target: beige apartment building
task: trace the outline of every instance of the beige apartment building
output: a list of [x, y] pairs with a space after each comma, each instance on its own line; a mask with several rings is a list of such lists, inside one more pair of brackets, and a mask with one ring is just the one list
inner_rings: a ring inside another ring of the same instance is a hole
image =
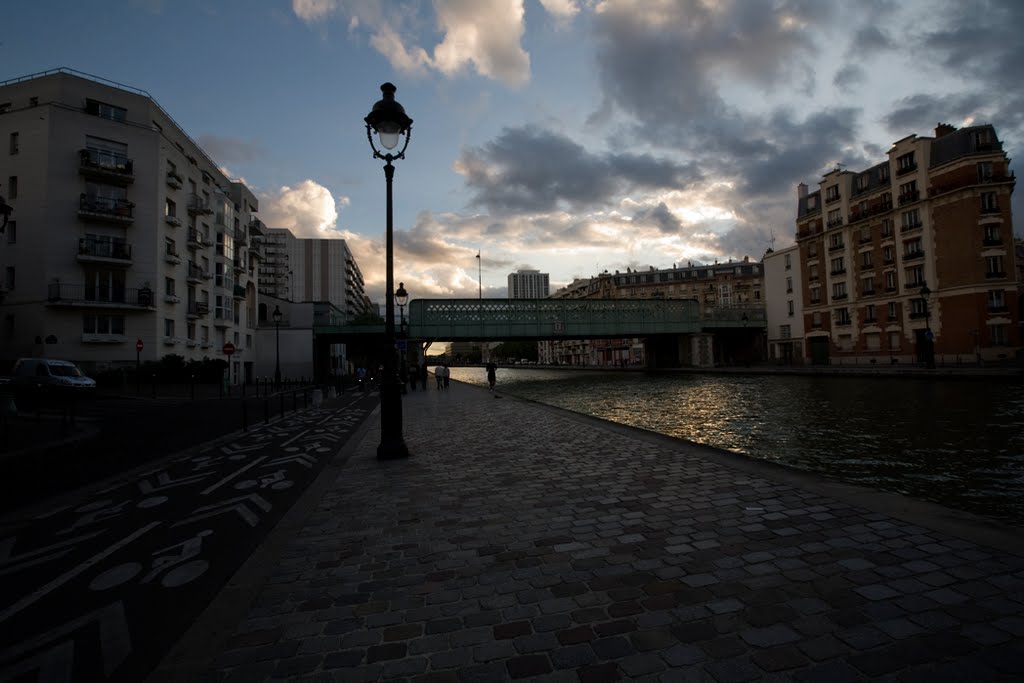
[[803, 347], [804, 339], [802, 300], [802, 287], [800, 277], [799, 249], [795, 244], [783, 249], [768, 251], [763, 258], [767, 335], [767, 358], [770, 363], [781, 365], [802, 365], [804, 361]]
[[0, 293], [0, 363], [24, 356], [46, 356], [76, 360], [90, 372], [136, 363], [137, 352], [143, 362], [176, 353], [188, 360], [221, 357], [226, 342], [236, 347], [230, 363], [232, 382], [249, 377], [253, 371], [257, 305], [256, 268], [262, 256], [256, 241], [264, 229], [257, 219], [258, 201], [245, 184], [231, 180], [146, 92], [63, 69], [0, 83], [0, 183], [14, 212], [0, 246], [0, 262], [4, 276]]
[[968, 363], [1012, 360], [1020, 348], [1019, 310], [1010, 198], [1015, 184], [1007, 156], [991, 124], [959, 128], [940, 123], [933, 137], [908, 136], [894, 143], [885, 161], [862, 171], [835, 170], [825, 175], [814, 193], [799, 185], [796, 236], [800, 256], [806, 356], [812, 363]]

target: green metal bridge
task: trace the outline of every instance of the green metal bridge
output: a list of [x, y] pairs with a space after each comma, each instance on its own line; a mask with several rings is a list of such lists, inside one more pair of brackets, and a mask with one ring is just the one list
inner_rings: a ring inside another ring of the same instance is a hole
[[[454, 341], [497, 341], [641, 337], [690, 334], [733, 328], [765, 329], [765, 309], [752, 307], [705, 308], [703, 315], [696, 300], [659, 299], [421, 299], [409, 302], [405, 333], [411, 339]], [[349, 337], [384, 334], [384, 324], [370, 325], [331, 324], [336, 321], [318, 319], [313, 323], [316, 337]]]

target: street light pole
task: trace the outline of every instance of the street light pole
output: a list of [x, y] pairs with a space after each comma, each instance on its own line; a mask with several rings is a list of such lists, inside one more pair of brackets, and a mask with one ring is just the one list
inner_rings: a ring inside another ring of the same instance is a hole
[[279, 331], [280, 324], [282, 317], [282, 313], [276, 304], [272, 316], [275, 323], [275, 353], [276, 357], [275, 374], [275, 391], [280, 389], [281, 381], [280, 356]]
[[408, 301], [408, 293], [404, 287], [404, 282], [400, 282], [399, 286], [394, 295], [400, 309], [400, 323], [399, 334], [404, 338], [406, 329], [406, 321], [404, 315], [404, 310], [405, 306]]
[[[394, 311], [393, 236], [393, 210], [392, 187], [394, 172], [393, 160], [402, 159], [410, 138], [412, 119], [407, 116], [403, 107], [394, 98], [396, 87], [390, 83], [384, 83], [381, 87], [382, 99], [375, 103], [370, 113], [365, 118], [367, 137], [375, 158], [383, 158], [386, 184], [386, 305], [385, 327], [386, 347], [384, 351], [384, 376], [381, 383], [381, 440], [377, 450], [378, 459], [407, 458], [410, 454], [403, 438], [403, 422], [400, 379], [397, 372]], [[373, 143], [373, 133], [377, 133], [381, 145], [387, 150], [395, 149], [404, 133], [405, 142], [401, 150], [395, 155], [388, 151], [381, 153]]]

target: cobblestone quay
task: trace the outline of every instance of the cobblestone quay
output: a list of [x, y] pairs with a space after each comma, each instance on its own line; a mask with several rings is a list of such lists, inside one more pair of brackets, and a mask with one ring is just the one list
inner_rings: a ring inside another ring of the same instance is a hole
[[517, 679], [564, 681], [678, 681], [1021, 680], [1024, 676], [1024, 543], [1019, 529], [1001, 528], [938, 506], [848, 486], [739, 456], [454, 383], [450, 391], [416, 391], [404, 396], [405, 436], [413, 458], [380, 463], [375, 456], [380, 424], [373, 417], [350, 450], [343, 451], [156, 671], [150, 680], [288, 681], [495, 681]]

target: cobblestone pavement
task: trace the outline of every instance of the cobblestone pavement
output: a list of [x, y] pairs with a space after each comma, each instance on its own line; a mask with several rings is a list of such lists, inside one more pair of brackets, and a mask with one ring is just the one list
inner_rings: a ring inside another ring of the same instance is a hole
[[258, 563], [259, 584], [237, 619], [214, 606], [189, 636], [211, 650], [206, 660], [185, 649], [164, 663], [152, 680], [287, 681], [494, 681], [516, 679], [563, 681], [676, 681], [1021, 680], [1024, 676], [1024, 549], [1018, 529], [993, 529], [923, 503], [848, 487], [737, 456], [507, 397], [497, 399], [484, 389], [454, 383], [452, 390], [412, 392], [405, 397], [405, 438], [414, 457], [380, 463], [374, 456], [380, 428], [373, 423], [345, 461], [323, 475], [330, 478], [291, 522], [277, 546]]

